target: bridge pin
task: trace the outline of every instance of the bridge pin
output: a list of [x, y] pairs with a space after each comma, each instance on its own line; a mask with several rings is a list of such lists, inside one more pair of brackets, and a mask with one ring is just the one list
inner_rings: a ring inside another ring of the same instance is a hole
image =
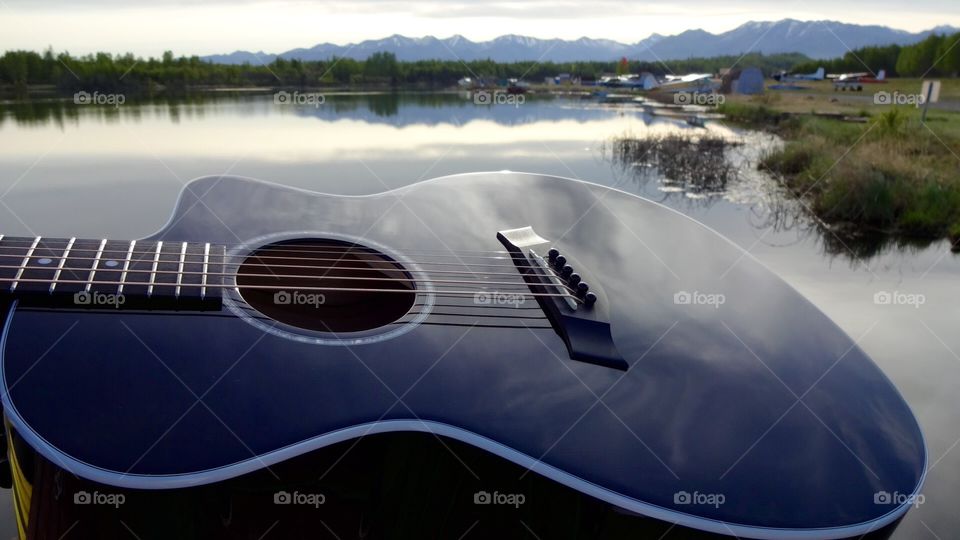
[[587, 294], [589, 290], [589, 286], [587, 282], [582, 281], [578, 283], [577, 288], [577, 295], [582, 297]]

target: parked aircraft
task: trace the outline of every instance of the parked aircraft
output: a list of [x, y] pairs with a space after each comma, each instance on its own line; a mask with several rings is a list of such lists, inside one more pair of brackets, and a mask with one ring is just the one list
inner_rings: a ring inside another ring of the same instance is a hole
[[885, 70], [880, 70], [875, 76], [871, 73], [864, 72], [856, 73], [835, 74], [828, 75], [828, 78], [833, 79], [834, 90], [838, 90], [843, 91], [847, 90], [856, 91], [862, 91], [864, 84], [869, 84], [886, 83], [885, 74]]
[[816, 72], [807, 74], [793, 74], [782, 72], [773, 76], [774, 79], [784, 83], [803, 81], [812, 81], [823, 80], [825, 77], [825, 68], [819, 67]]
[[672, 93], [685, 92], [689, 92], [702, 93], [716, 91], [719, 87], [719, 83], [713, 79], [712, 74], [695, 73], [681, 76], [669, 75], [659, 88], [664, 91]]

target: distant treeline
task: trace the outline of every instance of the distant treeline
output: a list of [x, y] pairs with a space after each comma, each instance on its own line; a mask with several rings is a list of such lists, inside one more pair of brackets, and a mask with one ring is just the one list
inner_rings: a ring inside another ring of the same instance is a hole
[[828, 73], [861, 72], [868, 70], [877, 73], [883, 68], [889, 76], [911, 77], [932, 76], [957, 76], [960, 71], [960, 33], [949, 35], [932, 35], [922, 41], [912, 45], [904, 46], [895, 45], [864, 47], [848, 52], [841, 58], [823, 61], [811, 61], [802, 63], [793, 68], [798, 72], [812, 72], [822, 65]]
[[697, 58], [659, 62], [648, 62], [628, 61], [631, 74], [647, 71], [661, 77], [667, 74], [706, 73], [718, 74], [722, 69], [734, 67], [738, 68], [757, 67], [767, 76], [778, 72], [792, 69], [796, 65], [810, 61], [809, 57], [800, 53], [782, 53], [770, 55], [765, 55], [758, 53], [751, 53], [744, 55], [733, 55]]
[[802, 54], [751, 55], [692, 59], [664, 62], [629, 62], [625, 66], [616, 61], [604, 62], [568, 62], [564, 63], [527, 61], [504, 63], [487, 60], [462, 61], [448, 60], [398, 61], [392, 53], [375, 53], [365, 60], [342, 58], [323, 61], [277, 60], [265, 65], [231, 65], [206, 62], [196, 56], [176, 58], [168, 51], [160, 58], [142, 59], [131, 54], [115, 55], [101, 53], [79, 57], [48, 50], [42, 54], [29, 51], [8, 51], [0, 59], [0, 84], [24, 90], [33, 85], [52, 85], [62, 91], [128, 91], [181, 90], [200, 86], [235, 87], [265, 86], [272, 87], [371, 86], [369, 85], [440, 87], [455, 85], [460, 78], [467, 77], [501, 80], [516, 78], [535, 83], [564, 72], [589, 79], [624, 70], [634, 73], [648, 71], [658, 75], [670, 73], [706, 72], [715, 73], [734, 64], [741, 66], [758, 66], [767, 73], [788, 69], [810, 59]]

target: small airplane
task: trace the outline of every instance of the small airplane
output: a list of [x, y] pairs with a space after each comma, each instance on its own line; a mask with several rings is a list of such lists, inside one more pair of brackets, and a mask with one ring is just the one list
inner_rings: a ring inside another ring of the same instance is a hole
[[658, 87], [659, 83], [654, 76], [648, 73], [640, 74], [628, 74], [617, 76], [608, 76], [602, 77], [599, 84], [602, 86], [618, 88], [627, 88], [649, 90]]
[[867, 72], [853, 73], [849, 73], [834, 75], [832, 74], [827, 77], [834, 80], [834, 90], [851, 90], [862, 91], [862, 84], [871, 84], [886, 83], [885, 74], [885, 70], [881, 70], [875, 75]]
[[699, 92], [697, 93], [711, 92], [717, 89], [720, 84], [713, 80], [712, 74], [696, 73], [681, 76], [671, 75], [667, 75], [665, 81], [659, 86], [663, 90], [671, 93], [688, 92]]
[[807, 74], [792, 74], [784, 72], [781, 72], [773, 76], [774, 79], [783, 83], [803, 81], [814, 81], [823, 80], [825, 77], [825, 68], [819, 67], [816, 72]]

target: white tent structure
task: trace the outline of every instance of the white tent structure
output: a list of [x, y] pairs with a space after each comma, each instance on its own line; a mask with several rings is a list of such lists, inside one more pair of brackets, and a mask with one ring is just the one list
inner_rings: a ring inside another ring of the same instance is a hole
[[655, 88], [660, 85], [657, 79], [653, 74], [647, 72], [643, 72], [638, 76], [639, 84], [639, 88], [642, 88], [644, 90], [650, 90]]

